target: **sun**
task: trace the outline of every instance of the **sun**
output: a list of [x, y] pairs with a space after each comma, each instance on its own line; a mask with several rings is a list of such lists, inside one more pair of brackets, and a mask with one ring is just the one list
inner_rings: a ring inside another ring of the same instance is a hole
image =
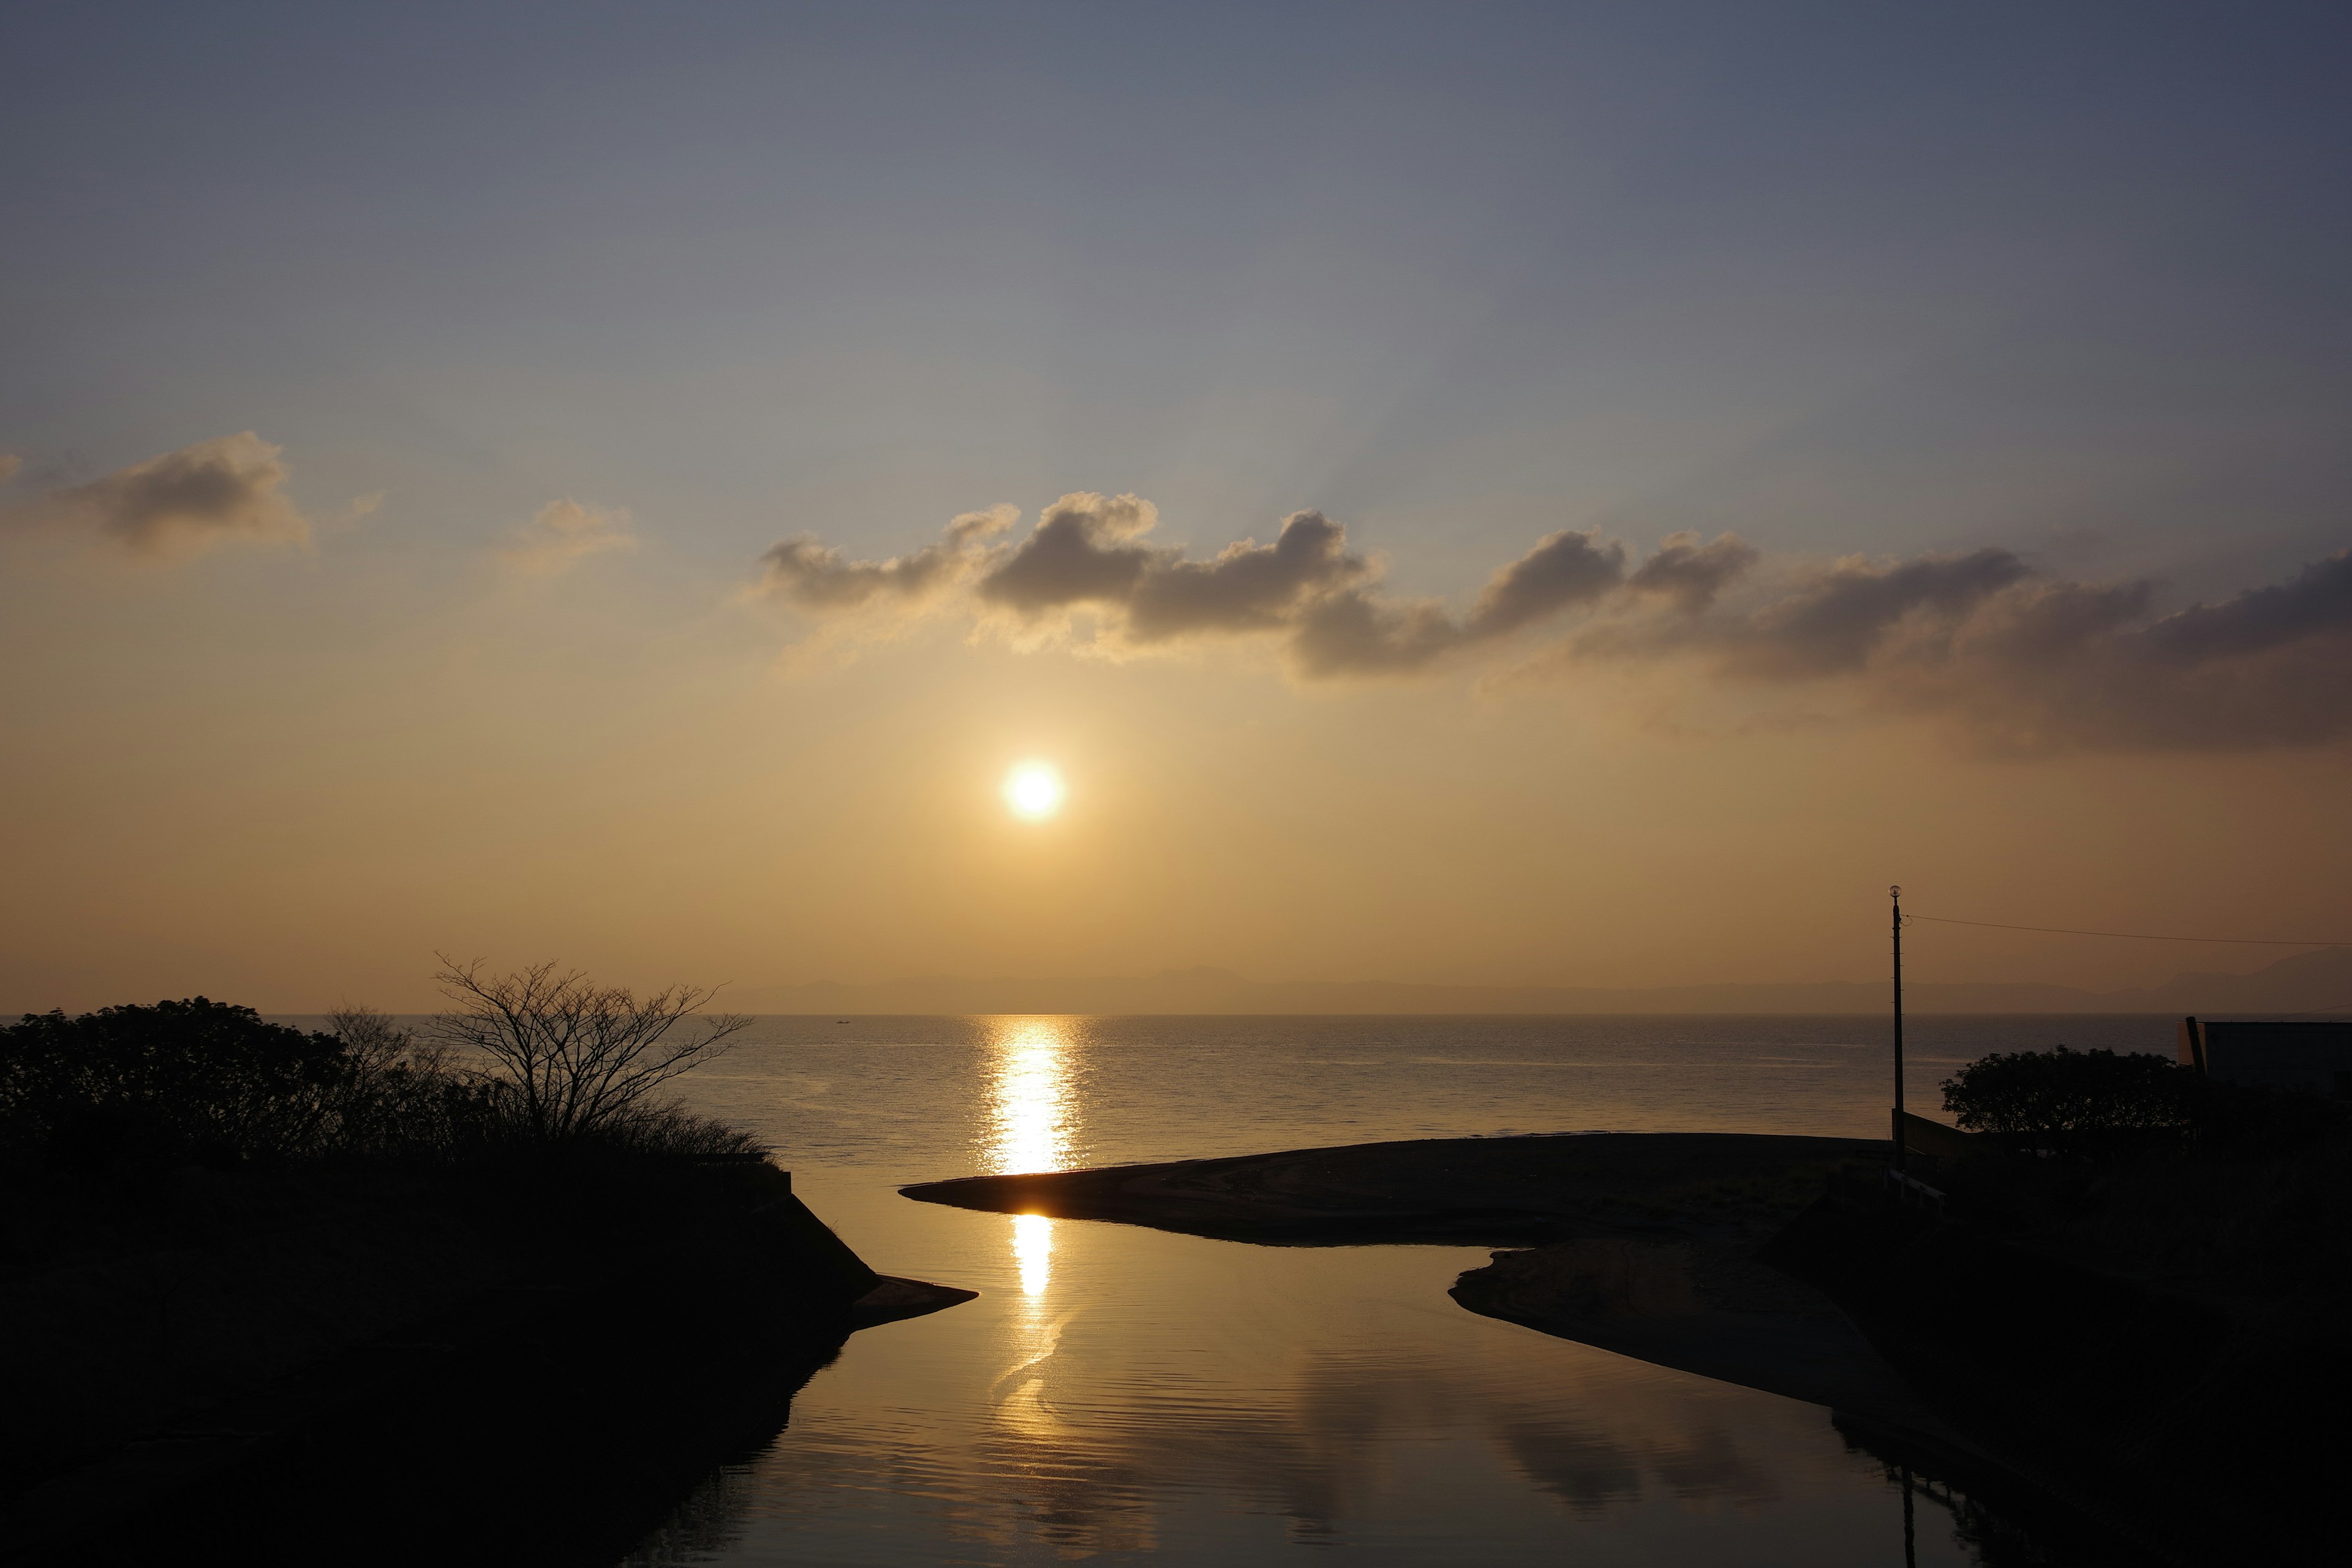
[[1039, 761], [1027, 761], [1015, 765], [1007, 774], [1003, 786], [1003, 797], [1014, 815], [1025, 820], [1039, 821], [1054, 816], [1061, 808], [1067, 792], [1059, 773], [1051, 764]]

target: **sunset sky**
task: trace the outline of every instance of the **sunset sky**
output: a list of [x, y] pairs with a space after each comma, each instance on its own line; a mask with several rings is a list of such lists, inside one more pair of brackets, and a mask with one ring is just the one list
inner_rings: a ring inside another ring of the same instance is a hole
[[[1260, 977], [1612, 985], [1871, 977], [1883, 965], [1887, 883], [1921, 912], [2012, 923], [2253, 937], [2352, 937], [2352, 12], [2326, 5], [14, 5], [0, 22], [0, 644], [7, 668], [0, 1007], [79, 1007], [197, 993], [276, 1010], [429, 1005], [434, 955], [568, 962], [628, 984], [1129, 973], [1209, 963]], [[1932, 930], [1916, 942], [1917, 977], [2132, 984], [2287, 952]]]

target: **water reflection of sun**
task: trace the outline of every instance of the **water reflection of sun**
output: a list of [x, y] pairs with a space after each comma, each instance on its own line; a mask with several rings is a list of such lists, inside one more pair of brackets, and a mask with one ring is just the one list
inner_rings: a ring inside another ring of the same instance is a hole
[[1045, 1215], [1021, 1215], [1013, 1217], [1013, 1250], [1024, 1297], [1042, 1298], [1050, 1283], [1053, 1246], [1053, 1221]]
[[989, 1142], [985, 1153], [992, 1173], [1061, 1170], [1069, 1155], [1076, 1113], [1068, 1061], [1072, 1043], [1069, 1019], [1052, 1017], [1010, 1017], [992, 1020]]
[[[1065, 1168], [1072, 1154], [1078, 1114], [1070, 1063], [1075, 1043], [1071, 1019], [1050, 1016], [1023, 1016], [991, 1019], [988, 1132], [982, 1159], [992, 1173], [1050, 1171]], [[1013, 1216], [1012, 1249], [1024, 1296], [1034, 1302], [1045, 1295], [1050, 1282], [1054, 1222], [1044, 1215], [1027, 1215]]]

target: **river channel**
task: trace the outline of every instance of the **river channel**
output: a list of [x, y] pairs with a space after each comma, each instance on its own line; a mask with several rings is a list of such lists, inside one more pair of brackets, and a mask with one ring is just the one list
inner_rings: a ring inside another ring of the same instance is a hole
[[[897, 1185], [933, 1178], [1400, 1138], [1586, 1131], [1743, 1131], [1871, 1136], [1882, 1126], [1886, 1057], [1876, 1021], [1858, 1018], [1094, 1018], [761, 1019], [749, 1044], [692, 1081], [691, 1102], [770, 1137], [804, 1199], [877, 1268], [980, 1289], [976, 1302], [858, 1333], [799, 1394], [783, 1431], [716, 1471], [628, 1561], [636, 1565], [1289, 1562], [1307, 1552], [1371, 1562], [1793, 1565], [2068, 1563], [2078, 1560], [2014, 1520], [1853, 1440], [1823, 1408], [1674, 1372], [1467, 1313], [1444, 1290], [1484, 1251], [1441, 1247], [1265, 1247], [1102, 1224], [955, 1211], [898, 1198]], [[1913, 1028], [1911, 1097], [1932, 1107], [1937, 1079], [1984, 1051], [2068, 1044], [2164, 1050], [2163, 1019], [1923, 1018]]]

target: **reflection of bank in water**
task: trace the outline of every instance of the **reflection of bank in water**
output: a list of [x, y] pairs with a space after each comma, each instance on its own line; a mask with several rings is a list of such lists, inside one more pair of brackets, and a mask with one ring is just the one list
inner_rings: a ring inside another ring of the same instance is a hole
[[1916, 1563], [1920, 1542], [1945, 1533], [1980, 1563], [2031, 1563], [2076, 1562], [2147, 1562], [2068, 1505], [1997, 1468], [1954, 1465], [1954, 1455], [1915, 1444], [1873, 1423], [1833, 1411], [1831, 1425], [1850, 1448], [1879, 1462], [1886, 1480], [1901, 1489], [1904, 1563]]

